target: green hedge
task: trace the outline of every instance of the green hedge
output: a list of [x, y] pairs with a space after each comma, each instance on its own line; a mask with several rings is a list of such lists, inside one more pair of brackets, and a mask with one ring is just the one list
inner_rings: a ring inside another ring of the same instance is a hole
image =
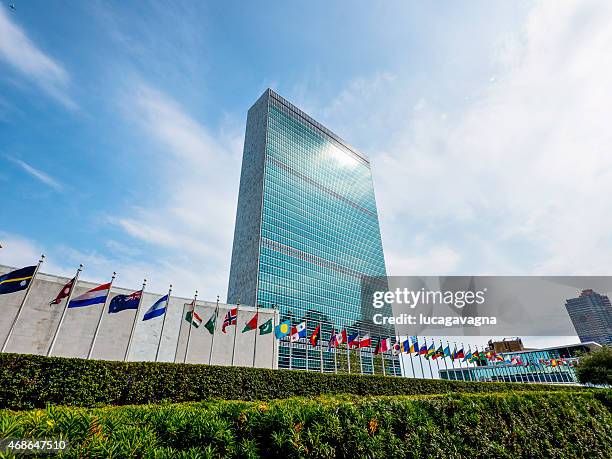
[[0, 438], [65, 438], [73, 445], [63, 457], [254, 457], [386, 458], [401, 457], [424, 458], [518, 458], [609, 458], [612, 447], [611, 392], [540, 392], [485, 394], [458, 394], [434, 396], [368, 397], [347, 396], [341, 397], [296, 398], [266, 402], [212, 401], [198, 403], [117, 407], [90, 409], [57, 407], [25, 412], [0, 411]]
[[170, 402], [199, 401], [214, 398], [242, 400], [264, 400], [302, 396], [316, 396], [324, 394], [388, 395], [437, 394], [455, 392], [497, 392], [510, 390], [567, 390], [563, 387], [535, 384], [503, 383], [483, 383], [376, 376], [338, 375], [311, 372], [184, 364], [141, 362], [113, 362], [13, 354], [0, 354], [0, 408], [25, 409], [43, 407], [47, 404], [90, 407], [108, 405], [117, 405]]

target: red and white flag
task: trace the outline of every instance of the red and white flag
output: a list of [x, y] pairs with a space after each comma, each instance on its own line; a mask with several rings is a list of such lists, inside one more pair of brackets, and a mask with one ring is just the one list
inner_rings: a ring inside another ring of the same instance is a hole
[[357, 347], [361, 348], [370, 347], [371, 345], [371, 339], [370, 337], [366, 335], [359, 340], [359, 346]]
[[56, 305], [60, 303], [64, 298], [68, 297], [75, 281], [76, 277], [70, 280], [62, 289], [54, 300], [49, 303], [49, 305]]

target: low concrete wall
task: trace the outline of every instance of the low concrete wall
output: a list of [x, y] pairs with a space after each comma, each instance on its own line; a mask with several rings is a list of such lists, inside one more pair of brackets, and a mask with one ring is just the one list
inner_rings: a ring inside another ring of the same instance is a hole
[[[171, 362], [175, 361], [181, 362], [229, 365], [233, 363], [237, 366], [255, 366], [265, 368], [277, 368], [277, 343], [272, 333], [265, 335], [256, 335], [256, 331], [241, 332], [245, 324], [255, 313], [255, 308], [241, 305], [238, 314], [238, 325], [227, 327], [227, 333], [221, 333], [223, 320], [228, 310], [236, 305], [220, 304], [214, 338], [203, 325], [214, 314], [216, 302], [197, 301], [196, 313], [204, 320], [199, 328], [192, 327], [188, 355], [186, 353], [189, 325], [183, 318], [192, 300], [187, 298], [171, 297], [160, 347], [159, 361]], [[58, 305], [49, 305], [69, 279], [39, 272], [33, 284], [27, 301], [7, 347], [7, 352], [46, 355], [65, 305], [65, 300]], [[68, 310], [52, 355], [86, 358], [103, 304]], [[128, 310], [113, 314], [104, 314], [92, 358], [123, 361], [135, 315], [135, 310]], [[163, 316], [147, 321], [141, 321], [144, 314], [153, 303], [165, 294], [144, 292], [128, 361], [151, 361], [155, 359], [163, 321]], [[24, 296], [25, 291], [0, 296], [0, 343], [4, 341]], [[274, 317], [274, 323], [278, 324], [278, 312], [271, 309], [260, 309], [259, 314], [259, 325]], [[79, 280], [73, 296], [77, 296], [99, 284]], [[111, 298], [118, 294], [128, 294], [139, 288], [127, 289], [112, 286]], [[17, 268], [0, 265], [0, 276]]]

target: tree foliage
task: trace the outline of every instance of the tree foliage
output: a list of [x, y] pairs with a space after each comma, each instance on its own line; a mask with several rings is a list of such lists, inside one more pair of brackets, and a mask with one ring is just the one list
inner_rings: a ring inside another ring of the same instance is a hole
[[581, 383], [586, 383], [602, 385], [612, 385], [612, 346], [605, 346], [588, 353], [580, 358], [579, 363], [576, 369], [576, 375]]

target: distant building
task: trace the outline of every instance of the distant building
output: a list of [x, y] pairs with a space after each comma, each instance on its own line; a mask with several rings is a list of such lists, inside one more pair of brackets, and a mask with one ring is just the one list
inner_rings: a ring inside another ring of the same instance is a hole
[[517, 337], [518, 338], [505, 338], [501, 341], [497, 341], [489, 340], [487, 350], [491, 350], [497, 353], [520, 351], [525, 350], [521, 339]]
[[608, 345], [612, 344], [612, 305], [608, 297], [595, 292], [590, 289], [581, 291], [580, 297], [566, 300], [565, 306], [581, 342], [594, 342], [604, 345]]
[[579, 356], [601, 347], [598, 343], [586, 343], [532, 350], [498, 353], [501, 358], [475, 365], [465, 363], [457, 364], [458, 368], [440, 370], [440, 377], [444, 379], [468, 381], [484, 381], [534, 383], [578, 384], [578, 380], [575, 373], [575, 369]]
[[[304, 338], [291, 346], [286, 339], [280, 342], [279, 368], [334, 372], [338, 364], [337, 353], [327, 351], [327, 343], [332, 332], [338, 333], [343, 330], [372, 338], [372, 346], [359, 350], [363, 359], [360, 372], [373, 373], [372, 352], [380, 337], [392, 337], [396, 334], [392, 327], [374, 327], [362, 301], [362, 281], [366, 276], [386, 277], [386, 270], [370, 163], [366, 157], [318, 122], [268, 88], [248, 112], [227, 301], [280, 309], [281, 321], [288, 320], [294, 325], [305, 320], [309, 336], [320, 324], [322, 349], [310, 346]], [[401, 362], [387, 352], [384, 356], [386, 373], [399, 374]]]

